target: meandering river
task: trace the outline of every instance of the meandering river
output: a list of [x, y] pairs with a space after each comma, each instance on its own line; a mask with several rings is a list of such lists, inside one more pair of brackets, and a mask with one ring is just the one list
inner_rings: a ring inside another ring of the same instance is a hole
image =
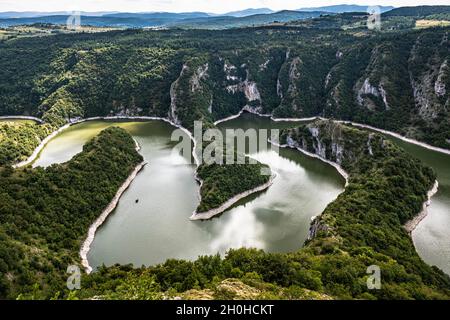
[[[299, 249], [307, 236], [311, 218], [323, 211], [327, 204], [335, 199], [343, 189], [344, 181], [334, 168], [292, 150], [281, 150], [280, 155], [270, 150], [253, 155], [259, 160], [270, 165], [277, 175], [273, 186], [266, 191], [249, 197], [220, 216], [209, 221], [189, 221], [190, 216], [198, 204], [198, 185], [194, 179], [195, 167], [173, 150], [174, 143], [169, 140], [174, 127], [161, 121], [139, 122], [115, 122], [93, 121], [72, 126], [52, 140], [44, 149], [34, 166], [46, 166], [67, 161], [82, 149], [84, 143], [108, 126], [117, 125], [128, 130], [141, 145], [141, 152], [148, 164], [123, 195], [117, 208], [98, 231], [88, 256], [91, 266], [132, 263], [137, 266], [159, 263], [171, 258], [195, 259], [200, 255], [224, 253], [231, 248], [254, 247], [273, 252], [286, 252]], [[228, 127], [241, 126], [241, 118], [222, 124]], [[263, 121], [257, 127], [269, 124]]]
[[412, 236], [416, 249], [421, 257], [429, 264], [438, 266], [450, 276], [450, 155], [443, 154], [433, 151], [390, 137], [394, 141], [408, 152], [425, 163], [433, 168], [437, 174], [439, 185], [438, 193], [432, 198], [432, 202], [428, 210], [428, 214], [417, 227], [413, 232]]
[[[117, 208], [97, 233], [88, 256], [91, 266], [133, 263], [137, 266], [159, 263], [171, 258], [194, 259], [198, 256], [218, 253], [223, 254], [230, 248], [253, 247], [264, 249], [271, 252], [286, 252], [299, 249], [306, 238], [311, 218], [321, 212], [343, 190], [344, 180], [334, 168], [316, 159], [310, 158], [294, 150], [281, 149], [279, 154], [270, 150], [251, 154], [258, 160], [269, 165], [277, 175], [274, 184], [266, 191], [246, 198], [220, 216], [209, 221], [190, 221], [189, 217], [198, 204], [198, 185], [193, 178], [195, 167], [173, 150], [175, 143], [169, 140], [174, 127], [161, 121], [133, 122], [119, 122], [91, 121], [72, 126], [50, 141], [33, 166], [46, 166], [67, 161], [82, 150], [82, 145], [106, 127], [113, 125], [122, 127], [129, 131], [142, 147], [141, 152], [148, 164], [123, 195]], [[440, 188], [429, 209], [429, 214], [413, 233], [413, 239], [419, 253], [426, 262], [437, 265], [450, 275], [450, 156], [431, 151], [390, 137], [409, 152], [434, 168], [438, 174]], [[278, 122], [244, 113], [241, 117], [220, 124], [218, 128], [265, 129], [287, 127], [297, 124]]]

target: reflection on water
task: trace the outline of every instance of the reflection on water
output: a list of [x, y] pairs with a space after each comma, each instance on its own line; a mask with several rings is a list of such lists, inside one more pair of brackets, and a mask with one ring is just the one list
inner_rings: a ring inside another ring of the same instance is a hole
[[[299, 249], [306, 238], [311, 217], [321, 213], [329, 202], [336, 198], [343, 188], [344, 182], [335, 169], [317, 160], [309, 158], [294, 150], [281, 150], [279, 155], [272, 151], [265, 151], [252, 156], [269, 165], [278, 174], [272, 187], [261, 193], [253, 195], [239, 202], [231, 209], [220, 216], [209, 221], [190, 221], [189, 217], [198, 205], [198, 186], [193, 177], [195, 166], [188, 164], [186, 159], [173, 152], [170, 137], [173, 128], [166, 123], [153, 121], [151, 122], [123, 122], [119, 123], [99, 122], [88, 122], [72, 127], [50, 142], [35, 165], [44, 166], [69, 160], [73, 155], [81, 151], [84, 143], [107, 126], [118, 125], [128, 130], [142, 146], [141, 152], [148, 164], [124, 194], [116, 209], [97, 233], [88, 256], [91, 266], [132, 263], [138, 266], [159, 263], [169, 258], [195, 259], [200, 255], [224, 253], [230, 248], [253, 247], [264, 249], [273, 252], [285, 252]], [[242, 118], [222, 124], [228, 127], [238, 126], [244, 128], [251, 123], [241, 123]], [[275, 125], [266, 119], [259, 127], [268, 127]]]

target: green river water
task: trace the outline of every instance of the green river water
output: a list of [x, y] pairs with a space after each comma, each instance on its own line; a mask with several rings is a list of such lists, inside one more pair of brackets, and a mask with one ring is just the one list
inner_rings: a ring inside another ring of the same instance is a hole
[[[190, 216], [198, 204], [198, 185], [194, 179], [195, 166], [173, 150], [175, 143], [169, 140], [174, 127], [162, 121], [132, 122], [91, 121], [72, 126], [53, 139], [43, 150], [34, 166], [46, 166], [67, 161], [80, 151], [84, 143], [105, 128], [112, 125], [123, 127], [130, 132], [142, 147], [141, 152], [148, 164], [123, 195], [116, 209], [97, 232], [88, 257], [91, 266], [132, 263], [136, 266], [157, 264], [170, 258], [193, 259], [199, 256], [218, 253], [223, 254], [230, 248], [254, 247], [273, 252], [287, 252], [299, 249], [307, 236], [311, 218], [319, 213], [343, 191], [344, 180], [334, 168], [316, 159], [309, 158], [298, 151], [283, 149], [278, 153], [269, 149], [252, 155], [258, 160], [269, 165], [277, 175], [273, 185], [267, 190], [244, 199], [220, 216], [208, 221], [189, 221]], [[434, 197], [427, 216], [413, 233], [413, 238], [419, 253], [427, 263], [434, 264], [450, 274], [450, 156], [441, 154], [397, 140], [406, 150], [437, 170], [440, 186], [439, 193]], [[278, 123], [252, 115], [245, 114], [240, 117], [220, 124], [220, 128], [262, 129], [279, 128], [293, 125], [288, 123]]]

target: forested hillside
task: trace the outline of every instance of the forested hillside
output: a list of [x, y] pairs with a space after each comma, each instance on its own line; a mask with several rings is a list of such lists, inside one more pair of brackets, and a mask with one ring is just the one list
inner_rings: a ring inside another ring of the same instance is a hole
[[321, 30], [301, 27], [267, 27], [225, 31], [143, 31], [139, 30], [119, 31], [94, 34], [80, 34], [10, 40], [0, 43], [0, 114], [27, 114], [41, 117], [54, 126], [60, 126], [74, 118], [101, 115], [151, 115], [168, 117], [188, 128], [192, 127], [194, 120], [203, 120], [209, 123], [238, 112], [245, 106], [251, 111], [282, 117], [308, 117], [318, 115], [356, 121], [395, 131], [413, 138], [444, 148], [450, 148], [449, 103], [450, 99], [449, 52], [448, 28], [386, 33], [377, 33], [359, 29], [346, 31], [330, 29]]
[[24, 299], [34, 292], [34, 298], [51, 298], [59, 291], [64, 289], [67, 276], [67, 267], [72, 264], [79, 265], [80, 261], [78, 253], [89, 227], [115, 195], [118, 189], [142, 158], [135, 150], [135, 142], [123, 129], [113, 127], [105, 130], [98, 136], [85, 145], [82, 152], [66, 163], [46, 168], [27, 169], [13, 171], [10, 167], [0, 167], [0, 299], [10, 298], [14, 299], [21, 293], [25, 294]]
[[33, 153], [35, 149], [45, 137], [49, 135], [53, 129], [51, 125], [39, 125], [34, 123], [8, 122], [0, 122], [0, 166], [8, 165], [18, 161], [24, 160]]

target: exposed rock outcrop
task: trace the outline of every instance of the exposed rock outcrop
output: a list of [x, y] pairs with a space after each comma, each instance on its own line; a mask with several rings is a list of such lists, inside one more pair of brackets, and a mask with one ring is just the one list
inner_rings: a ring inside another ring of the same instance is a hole
[[190, 80], [191, 88], [191, 92], [194, 93], [202, 88], [201, 83], [201, 81], [207, 78], [208, 74], [209, 65], [210, 64], [206, 63], [203, 65], [199, 66]]
[[448, 60], [445, 60], [439, 69], [437, 79], [434, 86], [435, 94], [439, 97], [443, 97], [446, 93], [446, 86], [444, 81], [444, 77], [446, 76], [450, 76], [449, 73], [450, 69], [448, 65]]
[[[240, 92], [244, 93], [245, 96], [248, 102], [259, 101], [261, 101], [261, 95], [258, 89], [257, 83], [253, 81], [249, 80], [249, 72], [250, 71], [246, 70], [246, 75], [247, 73], [246, 79], [242, 81], [241, 79], [238, 84], [228, 85], [225, 89], [230, 93], [236, 94], [236, 93]], [[237, 78], [232, 78], [235, 80], [240, 80]], [[228, 78], [230, 76], [227, 76], [227, 80]]]
[[179, 86], [179, 82], [181, 78], [182, 78], [184, 74], [189, 68], [186, 64], [184, 64], [181, 71], [179, 76], [175, 82], [173, 82], [170, 88], [170, 94], [171, 102], [169, 114], [169, 119], [174, 122], [174, 123], [179, 125], [181, 123], [177, 115], [177, 101], [178, 97], [177, 92]]
[[375, 110], [375, 106], [366, 99], [366, 96], [371, 95], [377, 97], [381, 97], [383, 101], [385, 109], [390, 111], [390, 107], [387, 100], [387, 94], [381, 82], [377, 87], [371, 84], [369, 78], [366, 78], [359, 89], [357, 93], [357, 101], [360, 106], [365, 106], [371, 110]]

